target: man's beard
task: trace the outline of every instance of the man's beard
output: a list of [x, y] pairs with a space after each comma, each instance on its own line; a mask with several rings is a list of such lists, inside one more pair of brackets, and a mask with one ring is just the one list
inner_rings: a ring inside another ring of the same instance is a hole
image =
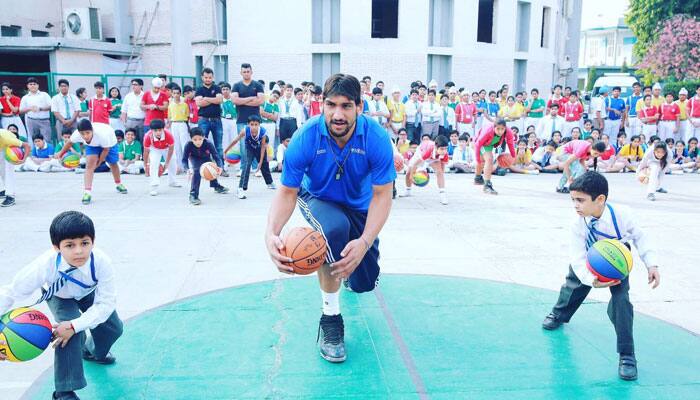
[[355, 125], [355, 121], [351, 126], [350, 124], [346, 122], [346, 128], [339, 134], [340, 133], [335, 133], [332, 128], [333, 124], [332, 120], [328, 125], [327, 127], [329, 132], [333, 137], [340, 138], [346, 136], [351, 130]]

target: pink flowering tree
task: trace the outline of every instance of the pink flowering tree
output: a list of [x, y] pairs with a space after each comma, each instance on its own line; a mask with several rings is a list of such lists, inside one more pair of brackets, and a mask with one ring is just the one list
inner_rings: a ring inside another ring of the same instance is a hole
[[700, 21], [688, 15], [677, 15], [663, 22], [660, 31], [658, 40], [652, 44], [638, 66], [661, 79], [680, 80], [700, 79]]

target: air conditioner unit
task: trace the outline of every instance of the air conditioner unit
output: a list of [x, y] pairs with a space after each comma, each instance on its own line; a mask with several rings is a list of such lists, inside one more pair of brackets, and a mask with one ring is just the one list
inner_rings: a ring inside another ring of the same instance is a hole
[[102, 40], [102, 34], [98, 8], [70, 8], [64, 9], [63, 15], [63, 19], [65, 27], [64, 33], [64, 37], [73, 39], [94, 40]]

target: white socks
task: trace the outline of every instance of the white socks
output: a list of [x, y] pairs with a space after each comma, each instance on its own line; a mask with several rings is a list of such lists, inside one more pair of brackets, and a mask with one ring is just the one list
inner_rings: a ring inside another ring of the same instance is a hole
[[340, 303], [339, 305], [340, 290], [334, 293], [328, 293], [321, 290], [322, 299], [323, 303], [323, 314], [331, 316], [340, 314]]

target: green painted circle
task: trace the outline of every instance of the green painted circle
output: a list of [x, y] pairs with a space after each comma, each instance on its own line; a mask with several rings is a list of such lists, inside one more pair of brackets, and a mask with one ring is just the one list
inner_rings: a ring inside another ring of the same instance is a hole
[[[115, 366], [84, 365], [89, 386], [77, 393], [84, 399], [261, 399], [265, 398], [342, 399], [417, 399], [416, 389], [377, 297], [373, 293], [357, 295], [343, 290], [341, 304], [345, 321], [348, 359], [344, 364], [330, 364], [319, 357], [315, 342], [320, 311], [319, 291], [316, 276], [259, 283], [205, 294], [150, 311], [126, 323], [124, 335], [111, 350], [118, 360]], [[618, 380], [614, 330], [606, 314], [606, 303], [584, 303], [570, 323], [558, 331], [544, 331], [539, 325], [558, 297], [555, 292], [511, 284], [459, 278], [412, 275], [384, 275], [380, 286], [384, 299], [430, 399], [574, 399], [578, 398], [613, 399], [670, 399], [697, 398], [700, 391], [700, 350], [700, 337], [663, 322], [637, 314], [633, 320], [640, 377], [636, 383]], [[28, 398], [47, 399], [53, 390], [52, 372], [36, 382]]]

